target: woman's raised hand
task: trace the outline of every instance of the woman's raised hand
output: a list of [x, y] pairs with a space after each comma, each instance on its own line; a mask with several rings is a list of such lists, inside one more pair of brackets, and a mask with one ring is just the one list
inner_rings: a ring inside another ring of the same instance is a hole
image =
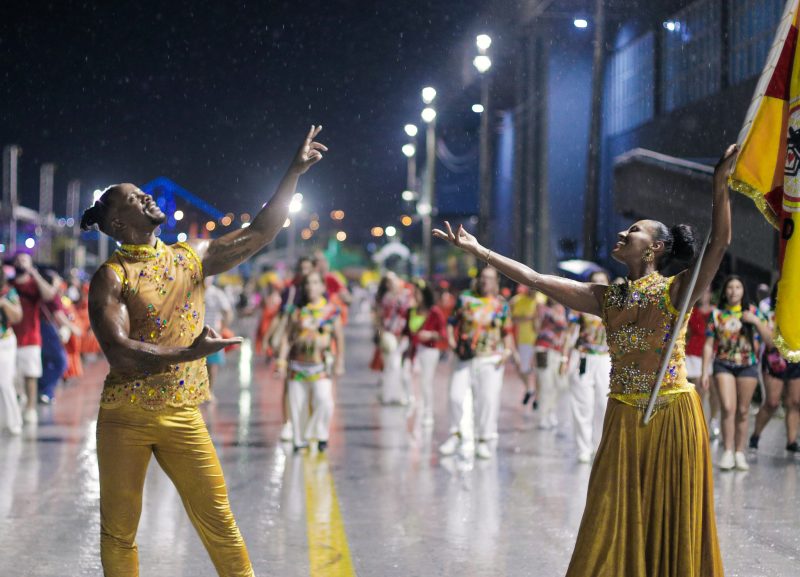
[[475, 237], [464, 229], [460, 224], [455, 234], [449, 222], [445, 221], [446, 232], [440, 229], [434, 229], [433, 234], [435, 237], [446, 240], [455, 246], [465, 251], [476, 255], [478, 250], [481, 246]]

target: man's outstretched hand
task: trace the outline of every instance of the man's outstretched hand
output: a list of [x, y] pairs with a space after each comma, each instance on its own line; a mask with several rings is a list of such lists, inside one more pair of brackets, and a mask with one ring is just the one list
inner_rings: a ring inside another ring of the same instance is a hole
[[328, 148], [324, 145], [314, 140], [322, 129], [322, 126], [316, 126], [312, 125], [303, 143], [300, 147], [290, 167], [290, 171], [298, 175], [304, 174], [312, 166], [318, 162], [323, 158], [322, 151], [327, 152]]
[[228, 346], [241, 344], [243, 340], [242, 337], [223, 338], [213, 329], [206, 325], [201, 333], [193, 342], [191, 347], [201, 353], [203, 357], [213, 354], [223, 349]]

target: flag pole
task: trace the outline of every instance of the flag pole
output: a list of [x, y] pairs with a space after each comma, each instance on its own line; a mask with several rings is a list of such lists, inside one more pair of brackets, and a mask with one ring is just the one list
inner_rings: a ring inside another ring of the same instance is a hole
[[664, 353], [662, 362], [643, 420], [643, 424], [646, 425], [651, 421], [660, 390], [662, 382], [669, 365], [675, 345], [680, 335], [682, 326], [691, 302], [692, 295], [696, 286], [703, 257], [710, 241], [711, 233], [710, 228], [693, 267], [691, 277], [685, 291], [682, 301], [678, 316], [673, 326], [672, 334], [667, 348]]

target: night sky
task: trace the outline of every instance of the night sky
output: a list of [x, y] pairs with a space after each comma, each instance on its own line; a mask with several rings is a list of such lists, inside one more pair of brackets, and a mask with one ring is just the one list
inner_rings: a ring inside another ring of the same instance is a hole
[[23, 203], [37, 206], [39, 163], [56, 162], [56, 211], [62, 212], [67, 180], [80, 178], [84, 192], [123, 180], [141, 184], [164, 175], [225, 211], [253, 210], [268, 198], [310, 123], [325, 125], [320, 139], [332, 150], [300, 186], [309, 202], [323, 214], [335, 207], [346, 209], [353, 218], [388, 218], [401, 212], [399, 195], [405, 185], [406, 165], [400, 149], [405, 140], [403, 125], [410, 121], [421, 125], [419, 89], [430, 82], [443, 93], [461, 90], [475, 32], [482, 32], [478, 10], [487, 4], [473, 0], [416, 2], [339, 0], [327, 2], [73, 2], [20, 2], [5, 5], [0, 26], [0, 69], [2, 73], [0, 124], [2, 144], [17, 143], [24, 149], [19, 173]]

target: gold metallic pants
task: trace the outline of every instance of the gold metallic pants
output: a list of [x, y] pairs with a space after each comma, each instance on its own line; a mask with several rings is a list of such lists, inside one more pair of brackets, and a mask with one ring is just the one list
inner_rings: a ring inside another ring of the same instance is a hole
[[225, 482], [218, 457], [198, 408], [167, 408], [162, 411], [152, 412], [131, 405], [111, 409], [100, 408], [97, 427], [97, 444], [100, 486], [101, 530], [101, 556], [105, 577], [138, 577], [138, 556], [135, 538], [142, 508], [142, 494], [147, 468], [152, 454], [174, 483], [183, 501], [186, 510], [221, 577], [253, 577], [253, 572], [247, 550], [230, 509]]

